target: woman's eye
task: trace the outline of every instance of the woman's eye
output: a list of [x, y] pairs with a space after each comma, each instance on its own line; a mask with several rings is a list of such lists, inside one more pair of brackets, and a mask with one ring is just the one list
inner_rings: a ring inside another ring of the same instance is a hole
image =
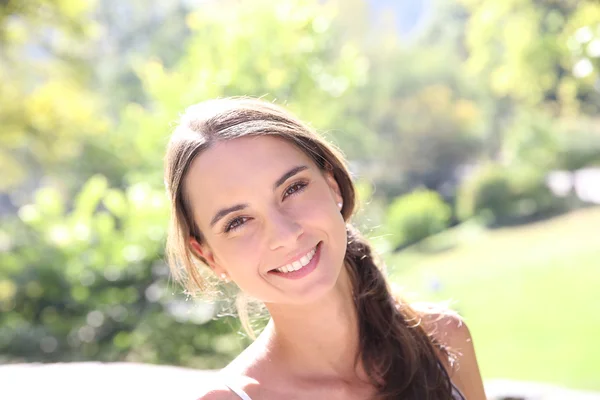
[[[225, 225], [224, 232], [227, 233], [234, 231], [238, 229], [246, 223], [250, 218], [248, 217], [236, 217], [231, 220]], [[284, 199], [290, 196], [298, 193], [304, 190], [308, 184], [307, 182], [296, 182], [287, 188], [284, 193]]]
[[227, 223], [225, 227], [225, 233], [235, 230], [243, 225], [249, 218], [247, 217], [237, 217]]
[[288, 187], [284, 193], [284, 198], [302, 191], [308, 184], [305, 182], [297, 182]]

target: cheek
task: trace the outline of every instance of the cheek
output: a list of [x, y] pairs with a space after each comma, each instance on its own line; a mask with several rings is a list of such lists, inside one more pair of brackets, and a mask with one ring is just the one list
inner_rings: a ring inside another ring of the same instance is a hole
[[219, 252], [222, 256], [219, 259], [220, 264], [229, 271], [230, 274], [234, 276], [248, 275], [256, 272], [255, 266], [259, 265], [260, 261], [260, 240], [255, 234], [241, 236], [233, 240], [225, 240], [219, 248]]
[[305, 229], [305, 233], [315, 233], [320, 237], [327, 240], [329, 246], [336, 258], [341, 255], [345, 254], [347, 240], [345, 222], [339, 208], [328, 191], [322, 191], [312, 196], [307, 196], [299, 205], [296, 209], [296, 218]]
[[298, 219], [303, 220], [308, 220], [336, 226], [340, 224], [345, 225], [339, 208], [328, 190], [324, 187], [323, 187], [310, 193], [298, 203], [297, 212]]

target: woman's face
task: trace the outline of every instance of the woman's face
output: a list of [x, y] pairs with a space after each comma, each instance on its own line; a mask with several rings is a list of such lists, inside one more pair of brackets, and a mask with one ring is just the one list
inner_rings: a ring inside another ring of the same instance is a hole
[[235, 139], [218, 143], [202, 153], [194, 160], [185, 179], [185, 186], [195, 221], [204, 237], [204, 243], [198, 244], [193, 239], [191, 245], [207, 259], [210, 266], [217, 275], [225, 273], [246, 293], [266, 303], [304, 303], [315, 300], [334, 286], [341, 270], [346, 249], [346, 237], [345, 224], [338, 205], [342, 200], [337, 183], [331, 174], [322, 172], [306, 154], [284, 139], [268, 136], [255, 136]]

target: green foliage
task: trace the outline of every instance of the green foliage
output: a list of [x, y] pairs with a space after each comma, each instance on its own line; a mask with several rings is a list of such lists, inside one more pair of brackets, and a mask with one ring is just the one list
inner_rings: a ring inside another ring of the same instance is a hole
[[406, 195], [398, 197], [392, 202], [388, 209], [387, 216], [387, 229], [391, 236], [391, 240], [394, 246], [405, 245], [415, 243], [431, 235], [439, 232], [448, 227], [451, 211], [450, 206], [446, 204], [439, 194], [433, 191], [420, 189]]
[[[351, 113], [346, 99], [351, 97], [356, 87], [366, 83], [368, 63], [357, 47], [341, 38], [331, 27], [334, 10], [318, 3], [287, 0], [276, 4], [268, 1], [243, 2], [223, 13], [218, 2], [206, 4], [202, 9], [187, 15], [186, 22], [192, 33], [185, 47], [185, 54], [171, 67], [165, 66], [160, 58], [137, 63], [136, 70], [151, 103], [147, 108], [133, 102], [123, 109], [120, 126], [110, 134], [111, 153], [127, 157], [129, 180], [150, 179], [155, 182], [163, 182], [156, 167], [157, 160], [162, 158], [167, 135], [176, 117], [185, 107], [206, 99], [240, 95], [262, 97], [281, 103], [305, 120], [322, 130], [337, 129], [330, 136], [343, 139], [350, 153], [361, 153], [369, 142], [369, 137], [362, 132], [352, 128], [357, 118]], [[136, 148], [134, 155], [125, 149]]]
[[[493, 0], [461, 0], [472, 12], [466, 34], [466, 42], [469, 47], [470, 53], [467, 67], [471, 73], [481, 75], [493, 92], [501, 96], [513, 96], [519, 100], [536, 103], [542, 100], [545, 92], [555, 86], [557, 77], [554, 69], [561, 54], [560, 44], [555, 41], [547, 40], [544, 34], [554, 35], [562, 26], [564, 19], [559, 10], [554, 11], [560, 15], [548, 22], [545, 19], [545, 12], [553, 6], [545, 5], [527, 0], [519, 0], [500, 3]], [[551, 33], [546, 31], [548, 23], [553, 24]]]
[[556, 111], [571, 114], [580, 110], [583, 105], [587, 112], [597, 111], [599, 97], [594, 93], [593, 85], [598, 74], [595, 44], [590, 45], [595, 39], [595, 34], [600, 15], [600, 6], [597, 2], [583, 1], [553, 2], [539, 2], [528, 0], [517, 0], [502, 2], [491, 0], [459, 0], [471, 13], [466, 31], [466, 41], [469, 51], [467, 66], [469, 73], [479, 76], [490, 92], [501, 98], [506, 96], [522, 105], [528, 106], [544, 104]]
[[[596, 115], [600, 109], [600, 94], [597, 89], [600, 39], [596, 37], [600, 12], [600, 3], [591, 1], [578, 0], [561, 2], [547, 1], [515, 0], [500, 2], [493, 0], [458, 0], [469, 12], [468, 22], [465, 26], [465, 44], [468, 50], [464, 71], [479, 87], [483, 95], [481, 105], [487, 120], [485, 124], [486, 147], [487, 153], [492, 160], [501, 160], [505, 136], [509, 137], [522, 110], [531, 111], [555, 122], [560, 118]], [[558, 143], [563, 132], [558, 132]]]
[[541, 112], [529, 112], [521, 111], [516, 116], [505, 136], [502, 151], [505, 161], [510, 165], [518, 165], [547, 171], [556, 169], [563, 170], [576, 170], [592, 164], [595, 160], [600, 159], [600, 132], [593, 122], [580, 119], [571, 120], [565, 119], [558, 122]]
[[107, 130], [110, 124], [104, 114], [98, 97], [90, 90], [88, 77], [91, 66], [84, 63], [89, 44], [97, 26], [89, 17], [92, 2], [82, 0], [62, 1], [42, 1], [27, 0], [0, 2], [0, 74], [3, 78], [0, 87], [0, 116], [3, 132], [0, 136], [0, 170], [4, 172], [0, 183], [0, 192], [20, 186], [30, 173], [42, 170], [46, 173], [57, 172], [74, 161], [81, 153], [82, 137], [99, 135]]
[[545, 183], [545, 175], [543, 171], [525, 167], [513, 167], [509, 168], [491, 164], [481, 168], [463, 182], [459, 190], [457, 201], [457, 214], [460, 219], [464, 220], [474, 217], [479, 217], [489, 224], [498, 224], [518, 222], [524, 222], [536, 217], [559, 211], [562, 207], [562, 203], [559, 199], [555, 198]]
[[556, 162], [559, 169], [570, 170], [572, 171], [590, 166], [597, 165], [600, 161], [600, 132], [594, 122], [576, 121], [570, 124], [565, 124], [563, 139], [559, 150], [557, 153]]
[[382, 54], [371, 54], [371, 82], [360, 89], [361, 97], [371, 99], [358, 109], [367, 129], [375, 132], [386, 145], [379, 148], [375, 158], [368, 161], [376, 166], [372, 174], [382, 192], [389, 198], [402, 194], [421, 186], [438, 190], [453, 180], [454, 172], [460, 165], [474, 161], [481, 148], [480, 124], [483, 116], [475, 96], [461, 76], [460, 63], [453, 48], [427, 42], [417, 42], [414, 47], [406, 48], [401, 46], [395, 47]]
[[560, 129], [552, 120], [542, 113], [535, 113], [521, 112], [515, 118], [511, 127], [505, 134], [502, 152], [507, 163], [511, 164], [530, 165], [542, 170], [550, 170], [556, 168], [560, 168], [559, 163], [559, 154], [564, 148], [563, 144], [565, 135]]
[[487, 214], [492, 214], [492, 218], [496, 216], [508, 215], [511, 201], [511, 189], [507, 177], [499, 167], [488, 166], [477, 172], [461, 185], [457, 199], [457, 214], [462, 221], [475, 216], [484, 216], [489, 218]]
[[571, 72], [562, 79], [558, 87], [559, 98], [565, 106], [565, 114], [574, 117], [580, 114], [587, 114], [592, 115], [597, 113], [600, 105], [600, 97], [597, 87], [597, 82], [600, 76], [600, 55], [598, 47], [600, 40], [598, 28], [600, 27], [600, 3], [591, 1], [583, 1], [578, 3], [569, 16], [559, 37], [558, 43], [563, 43], [563, 66]]
[[[89, 179], [71, 204], [60, 192], [52, 188], [42, 188], [35, 192], [35, 201], [20, 208], [17, 219], [4, 224], [0, 235], [9, 251], [0, 253], [0, 337], [0, 353], [4, 358], [49, 361], [78, 360], [92, 358], [102, 360], [125, 360], [155, 363], [163, 362], [207, 368], [220, 366], [238, 350], [239, 340], [232, 336], [226, 322], [211, 321], [215, 306], [187, 301], [179, 288], [173, 288], [168, 279], [168, 269], [162, 260], [168, 203], [162, 191], [154, 190], [147, 184], [135, 184], [124, 190], [109, 188], [105, 177], [98, 175]], [[206, 324], [205, 330], [198, 330], [198, 323]], [[231, 336], [218, 337], [213, 335], [227, 333]]]

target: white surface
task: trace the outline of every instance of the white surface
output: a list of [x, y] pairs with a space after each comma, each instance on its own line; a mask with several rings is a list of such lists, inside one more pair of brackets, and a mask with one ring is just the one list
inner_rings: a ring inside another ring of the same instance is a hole
[[69, 400], [116, 400], [120, 399], [135, 400], [197, 400], [202, 387], [213, 377], [213, 372], [165, 366], [125, 363], [104, 363], [91, 362], [87, 363], [39, 364], [17, 364], [0, 366], [0, 400], [48, 400], [52, 399]]
[[[89, 362], [85, 363], [39, 364], [16, 364], [0, 366], [0, 400], [118, 400], [122, 399], [133, 400], [196, 400], [204, 387], [216, 379], [215, 371], [204, 371], [177, 367], [128, 363], [110, 363]], [[600, 394], [596, 393], [567, 390], [554, 385], [503, 380], [488, 380], [486, 384], [486, 391], [490, 400], [511, 396], [516, 397], [521, 396], [528, 400], [600, 400]]]
[[600, 394], [591, 392], [575, 391], [548, 384], [502, 380], [489, 380], [485, 382], [486, 393], [490, 400], [506, 397], [524, 398], [528, 400], [600, 400]]

